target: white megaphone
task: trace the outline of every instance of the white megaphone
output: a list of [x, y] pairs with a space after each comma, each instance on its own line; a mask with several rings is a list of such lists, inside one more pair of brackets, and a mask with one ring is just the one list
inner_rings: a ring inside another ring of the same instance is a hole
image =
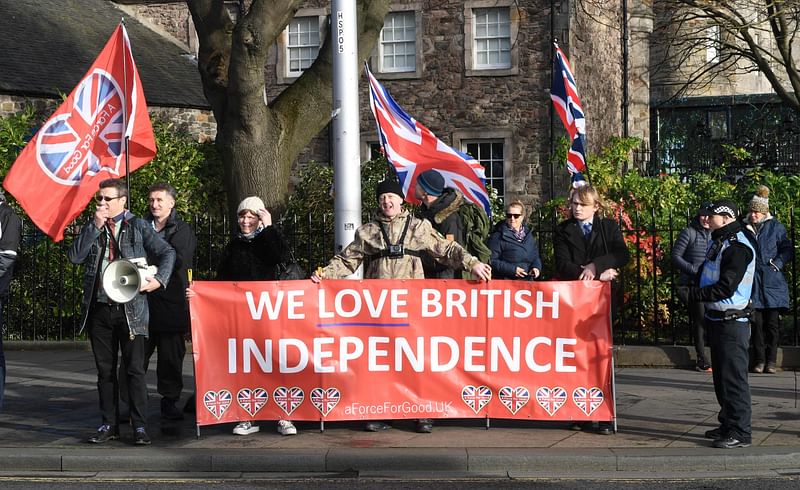
[[126, 303], [134, 299], [139, 292], [141, 285], [146, 282], [146, 277], [153, 277], [157, 272], [157, 266], [148, 266], [147, 262], [145, 258], [134, 258], [130, 259], [121, 259], [111, 262], [104, 271], [102, 277], [102, 284], [108, 298], [117, 303]]

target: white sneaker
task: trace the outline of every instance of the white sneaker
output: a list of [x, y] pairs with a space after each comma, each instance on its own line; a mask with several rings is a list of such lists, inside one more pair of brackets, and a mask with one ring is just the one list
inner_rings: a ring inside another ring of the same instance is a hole
[[286, 436], [287, 435], [297, 435], [297, 430], [291, 421], [283, 420], [279, 420], [277, 426], [277, 432], [282, 435]]
[[237, 424], [233, 430], [233, 434], [238, 435], [243, 435], [241, 436], [252, 434], [260, 431], [259, 426], [253, 424], [249, 421], [245, 422], [241, 422]]

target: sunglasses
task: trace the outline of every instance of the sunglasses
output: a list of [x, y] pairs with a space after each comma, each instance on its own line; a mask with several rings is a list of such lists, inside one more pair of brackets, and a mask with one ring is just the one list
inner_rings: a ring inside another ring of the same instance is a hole
[[506, 217], [509, 218], [519, 219], [522, 215], [523, 214], [513, 213], [506, 213]]
[[117, 196], [113, 197], [98, 195], [94, 197], [94, 198], [97, 203], [102, 203], [103, 201], [108, 202], [115, 199], [118, 199], [124, 196]]

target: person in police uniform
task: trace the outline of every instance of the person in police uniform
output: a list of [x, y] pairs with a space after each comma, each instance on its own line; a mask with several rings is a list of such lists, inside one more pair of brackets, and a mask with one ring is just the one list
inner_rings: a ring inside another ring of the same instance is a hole
[[713, 447], [728, 449], [751, 446], [751, 398], [748, 380], [748, 350], [750, 335], [750, 303], [755, 267], [755, 251], [738, 219], [740, 211], [733, 201], [724, 199], [714, 202], [710, 207], [709, 225], [712, 231], [711, 239], [702, 270], [699, 285], [680, 289], [678, 294], [691, 301], [701, 301], [706, 303], [705, 323], [710, 342], [714, 387], [720, 410], [718, 417], [720, 426], [705, 433], [706, 438], [713, 439]]

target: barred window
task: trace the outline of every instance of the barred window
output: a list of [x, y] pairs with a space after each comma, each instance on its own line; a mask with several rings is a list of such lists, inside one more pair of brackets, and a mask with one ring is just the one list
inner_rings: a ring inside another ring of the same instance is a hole
[[505, 189], [504, 182], [504, 140], [470, 140], [462, 141], [462, 151], [464, 151], [477, 160], [485, 168], [486, 182], [496, 190], [500, 199], [504, 200]]

